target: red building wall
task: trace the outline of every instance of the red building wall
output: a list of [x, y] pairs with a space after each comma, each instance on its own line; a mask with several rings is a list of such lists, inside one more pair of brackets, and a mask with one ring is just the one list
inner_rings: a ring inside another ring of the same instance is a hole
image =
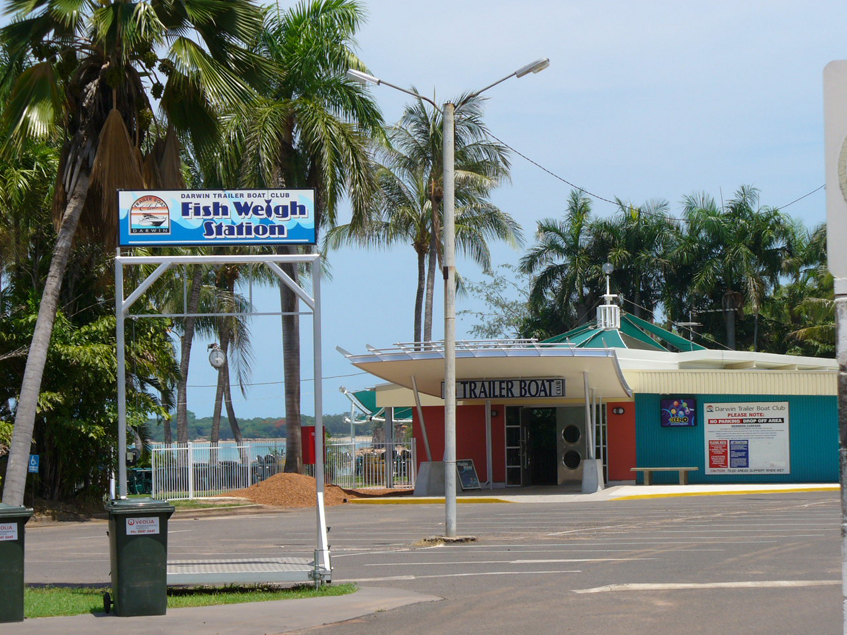
[[[485, 437], [485, 405], [469, 405], [457, 407], [456, 433], [457, 459], [473, 459], [481, 483], [487, 481], [487, 462]], [[492, 458], [494, 482], [505, 482], [505, 408], [501, 405], [492, 405]], [[444, 452], [444, 409], [440, 406], [427, 406], [422, 408], [433, 461], [442, 461]], [[427, 460], [425, 446], [417, 409], [413, 409], [413, 436], [416, 440], [418, 466]], [[493, 416], [493, 411], [497, 411], [497, 416]]]
[[[608, 476], [610, 481], [635, 480], [635, 473], [631, 472], [630, 468], [637, 467], [635, 421], [635, 402], [611, 402], [607, 404], [608, 446]], [[619, 414], [615, 414], [614, 410], [624, 410]]]

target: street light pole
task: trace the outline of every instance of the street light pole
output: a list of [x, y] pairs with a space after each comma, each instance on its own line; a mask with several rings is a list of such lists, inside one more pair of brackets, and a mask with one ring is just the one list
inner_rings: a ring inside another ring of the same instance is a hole
[[456, 537], [457, 514], [456, 509], [457, 500], [456, 443], [456, 407], [455, 318], [455, 182], [454, 167], [455, 139], [454, 104], [448, 102], [444, 104], [443, 117], [443, 199], [444, 271], [444, 352], [445, 362], [444, 385], [445, 444], [444, 460], [445, 510], [445, 536]]
[[444, 344], [445, 370], [444, 374], [445, 430], [444, 473], [445, 497], [445, 537], [456, 537], [456, 499], [457, 495], [456, 450], [456, 420], [455, 299], [455, 176], [454, 171], [455, 155], [455, 111], [471, 99], [512, 77], [520, 78], [530, 73], [537, 73], [547, 68], [550, 63], [549, 58], [542, 58], [524, 66], [480, 90], [470, 94], [458, 106], [448, 101], [442, 109], [432, 100], [363, 72], [351, 69], [347, 71], [347, 76], [361, 83], [384, 84], [401, 92], [426, 101], [442, 114], [443, 136], [443, 199], [444, 287], [444, 317], [445, 321]]

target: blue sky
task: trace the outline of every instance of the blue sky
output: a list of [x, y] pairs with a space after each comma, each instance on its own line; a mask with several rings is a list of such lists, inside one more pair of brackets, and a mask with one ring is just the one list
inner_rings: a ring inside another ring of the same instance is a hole
[[[834, 2], [738, 1], [687, 2], [436, 0], [421, 3], [396, 0], [373, 0], [364, 3], [369, 17], [358, 38], [360, 56], [373, 74], [399, 86], [414, 87], [439, 101], [482, 87], [541, 57], [549, 57], [552, 65], [540, 74], [511, 79], [489, 91], [485, 117], [493, 134], [556, 174], [606, 198], [618, 197], [636, 204], [655, 198], [667, 199], [675, 212], [683, 195], [701, 191], [727, 199], [742, 183], [759, 187], [764, 205], [784, 206], [824, 183], [822, 73], [827, 62], [847, 57], [847, 4]], [[343, 250], [330, 255], [333, 279], [323, 285], [323, 343], [324, 413], [337, 413], [350, 409], [338, 386], [358, 389], [374, 385], [374, 379], [357, 373], [335, 349], [337, 345], [355, 353], [412, 339], [416, 257], [409, 246], [386, 251]], [[538, 219], [561, 216], [570, 187], [514, 155], [512, 182], [497, 191], [492, 200], [521, 223], [529, 245]], [[246, 401], [236, 396], [236, 413], [243, 417], [284, 415], [279, 318], [257, 318], [252, 326], [256, 356], [252, 382]], [[200, 416], [211, 415], [214, 379], [203, 345], [194, 348], [188, 407]], [[822, 190], [784, 209], [810, 226], [825, 221], [825, 202]], [[398, 120], [407, 97], [382, 85], [372, 88], [389, 124]], [[279, 305], [276, 291], [255, 293], [256, 310], [275, 310]], [[494, 263], [516, 263], [521, 254], [501, 245], [493, 245]], [[311, 339], [303, 339], [303, 376], [312, 378]], [[482, 279], [478, 267], [459, 259], [460, 273], [471, 280]], [[303, 412], [312, 414], [312, 382], [303, 381]], [[435, 305], [434, 338], [442, 338], [441, 301]], [[596, 216], [614, 214], [611, 204], [594, 201]], [[473, 321], [458, 321], [457, 337], [466, 339]], [[312, 331], [308, 317], [301, 327], [305, 335]], [[458, 310], [473, 306], [460, 300]]]

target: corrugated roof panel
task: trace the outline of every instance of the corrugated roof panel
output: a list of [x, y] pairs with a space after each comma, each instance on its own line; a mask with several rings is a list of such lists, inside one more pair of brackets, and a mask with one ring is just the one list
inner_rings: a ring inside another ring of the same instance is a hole
[[635, 393], [667, 394], [675, 392], [753, 395], [792, 395], [833, 396], [837, 395], [837, 371], [787, 371], [765, 370], [699, 370], [644, 371], [640, 370], [623, 370], [626, 381]]

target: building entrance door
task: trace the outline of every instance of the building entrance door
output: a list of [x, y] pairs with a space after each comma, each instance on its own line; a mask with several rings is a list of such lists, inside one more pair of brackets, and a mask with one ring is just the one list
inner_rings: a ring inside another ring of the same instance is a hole
[[508, 407], [506, 415], [506, 458], [507, 486], [556, 485], [582, 482], [582, 463], [587, 456], [584, 409], [579, 407]]
[[556, 431], [556, 408], [523, 408], [521, 414], [522, 430], [524, 438], [524, 485], [558, 485], [556, 459], [557, 454]]

